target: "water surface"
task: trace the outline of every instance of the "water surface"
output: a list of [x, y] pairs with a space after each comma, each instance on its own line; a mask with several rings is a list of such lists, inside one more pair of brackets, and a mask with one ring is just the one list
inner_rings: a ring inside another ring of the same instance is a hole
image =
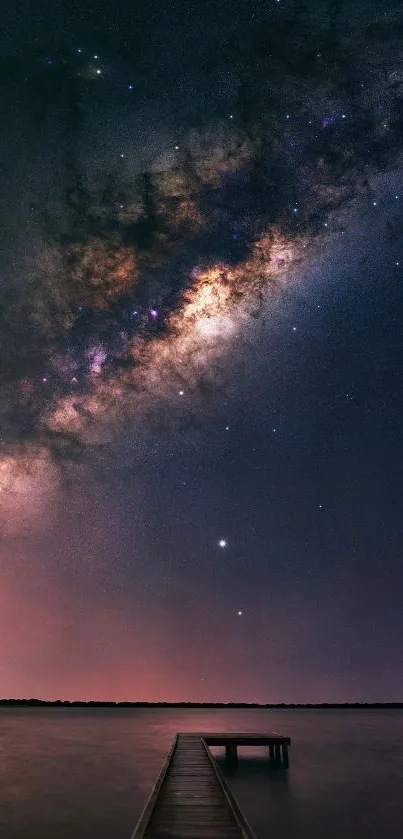
[[258, 839], [277, 834], [287, 839], [340, 839], [345, 836], [361, 839], [400, 839], [403, 819], [403, 713], [399, 711], [313, 711], [183, 709], [18, 709], [0, 708], [0, 837], [7, 839], [129, 839], [175, 734], [178, 730], [199, 731], [277, 731], [292, 737], [289, 772], [270, 772], [262, 749], [241, 750], [237, 772], [226, 776]]

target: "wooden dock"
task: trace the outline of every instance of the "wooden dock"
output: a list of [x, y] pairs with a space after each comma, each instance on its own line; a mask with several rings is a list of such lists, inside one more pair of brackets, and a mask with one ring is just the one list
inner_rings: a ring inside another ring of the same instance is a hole
[[280, 745], [287, 749], [290, 740], [279, 735], [259, 735], [178, 733], [175, 738], [162, 769], [133, 834], [131, 839], [255, 839], [252, 830], [240, 809], [207, 745], [225, 746], [227, 759], [235, 760], [238, 745], [264, 745], [269, 747], [270, 757], [274, 760], [274, 748], [280, 760]]
[[267, 746], [269, 751], [269, 760], [273, 768], [289, 768], [289, 763], [288, 748], [291, 744], [291, 739], [274, 732], [268, 734], [252, 733], [210, 733], [200, 735], [208, 745], [215, 746], [225, 746], [227, 760], [237, 762], [237, 746]]

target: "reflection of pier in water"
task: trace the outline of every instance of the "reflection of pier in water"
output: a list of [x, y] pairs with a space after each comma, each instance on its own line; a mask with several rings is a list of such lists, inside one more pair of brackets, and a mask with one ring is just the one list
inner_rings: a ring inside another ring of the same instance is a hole
[[253, 839], [253, 832], [241, 811], [208, 747], [225, 746], [227, 761], [235, 766], [238, 758], [237, 748], [243, 746], [263, 746], [268, 748], [270, 765], [274, 768], [288, 768], [288, 748], [291, 739], [278, 734], [198, 733], [178, 733], [131, 839]]

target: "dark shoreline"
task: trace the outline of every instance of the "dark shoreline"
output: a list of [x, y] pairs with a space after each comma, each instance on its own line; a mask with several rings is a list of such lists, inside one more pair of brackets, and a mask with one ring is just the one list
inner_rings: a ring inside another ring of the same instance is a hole
[[403, 702], [362, 702], [328, 703], [248, 703], [234, 702], [222, 703], [206, 702], [202, 703], [194, 702], [138, 702], [88, 701], [76, 701], [60, 700], [52, 701], [30, 698], [32, 699], [0, 699], [0, 707], [52, 707], [75, 708], [199, 708], [226, 709], [230, 708], [238, 709], [242, 708], [259, 709], [280, 709], [284, 710], [305, 709], [313, 709], [317, 710], [324, 709], [377, 709], [381, 710], [392, 709], [403, 709]]

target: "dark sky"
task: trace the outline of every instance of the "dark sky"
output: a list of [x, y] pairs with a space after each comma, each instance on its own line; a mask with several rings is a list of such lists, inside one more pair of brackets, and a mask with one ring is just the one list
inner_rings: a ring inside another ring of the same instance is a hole
[[217, 2], [8, 3], [0, 30], [0, 262], [0, 695], [68, 699], [304, 701], [394, 700], [402, 698], [403, 603], [402, 563], [403, 279], [403, 16], [398, 2], [367, 3], [236, 0]]

